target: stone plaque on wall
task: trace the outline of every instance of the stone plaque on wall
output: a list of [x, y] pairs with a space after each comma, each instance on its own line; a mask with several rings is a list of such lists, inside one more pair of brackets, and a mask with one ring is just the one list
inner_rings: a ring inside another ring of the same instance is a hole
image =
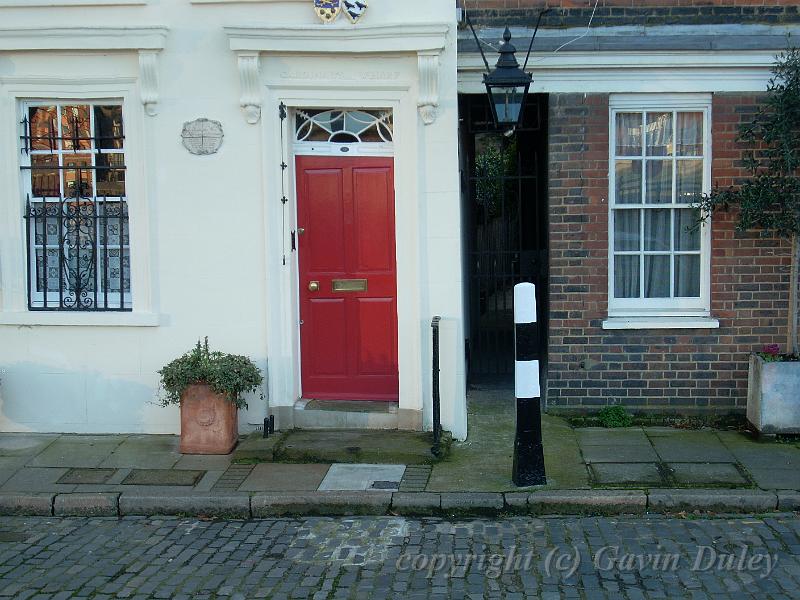
[[221, 146], [224, 135], [222, 125], [219, 121], [212, 120], [204, 118], [200, 118], [189, 122], [184, 123], [183, 130], [181, 136], [184, 147], [191, 153], [195, 155], [208, 155], [216, 153]]

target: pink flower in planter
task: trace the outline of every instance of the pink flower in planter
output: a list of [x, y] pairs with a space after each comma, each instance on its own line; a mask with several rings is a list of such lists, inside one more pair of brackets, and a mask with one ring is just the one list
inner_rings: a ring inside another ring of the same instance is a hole
[[769, 344], [764, 346], [762, 352], [769, 355], [776, 356], [780, 353], [780, 346], [777, 344]]

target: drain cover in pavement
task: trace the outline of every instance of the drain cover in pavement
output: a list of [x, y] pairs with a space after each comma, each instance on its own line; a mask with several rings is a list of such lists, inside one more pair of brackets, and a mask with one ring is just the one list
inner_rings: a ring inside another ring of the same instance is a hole
[[104, 484], [116, 471], [116, 469], [108, 468], [71, 468], [56, 482], [59, 484]]
[[389, 490], [395, 490], [395, 491], [399, 489], [400, 481], [374, 481], [371, 487], [372, 489]]
[[183, 470], [161, 469], [133, 469], [127, 477], [122, 482], [123, 485], [147, 485], [170, 486], [193, 486], [201, 479], [205, 472], [202, 470]]
[[0, 532], [0, 543], [5, 542], [24, 542], [28, 540], [30, 536], [22, 533], [8, 532]]

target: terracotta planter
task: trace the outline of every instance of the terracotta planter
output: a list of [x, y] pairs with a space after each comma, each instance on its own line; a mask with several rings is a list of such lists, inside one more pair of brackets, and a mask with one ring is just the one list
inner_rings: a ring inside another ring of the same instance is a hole
[[196, 384], [188, 387], [182, 395], [180, 407], [181, 419], [181, 429], [180, 452], [186, 454], [229, 454], [236, 444], [238, 436], [238, 428], [237, 407], [223, 395], [215, 393], [207, 384]]

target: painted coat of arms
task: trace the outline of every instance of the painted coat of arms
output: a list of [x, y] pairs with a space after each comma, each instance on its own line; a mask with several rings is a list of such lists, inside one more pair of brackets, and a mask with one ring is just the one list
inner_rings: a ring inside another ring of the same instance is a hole
[[368, 0], [314, 0], [315, 11], [318, 16], [323, 22], [330, 23], [335, 21], [342, 9], [353, 24], [358, 22], [363, 15], [368, 5]]
[[341, 0], [314, 0], [315, 11], [319, 18], [324, 22], [333, 22], [338, 16], [341, 10]]
[[344, 6], [344, 10], [351, 22], [356, 23], [363, 15], [367, 7], [367, 0], [341, 0]]

